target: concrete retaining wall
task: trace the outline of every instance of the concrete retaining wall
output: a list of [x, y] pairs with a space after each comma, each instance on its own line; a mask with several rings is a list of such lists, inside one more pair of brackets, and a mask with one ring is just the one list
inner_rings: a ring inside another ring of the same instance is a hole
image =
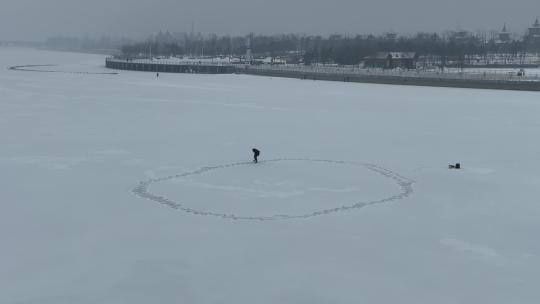
[[229, 74], [234, 73], [234, 67], [229, 65], [219, 65], [197, 64], [196, 63], [190, 64], [173, 64], [151, 63], [147, 63], [134, 61], [120, 60], [116, 60], [106, 59], [106, 66], [107, 68], [123, 70], [143, 71], [158, 72], [183, 73], [215, 74]]
[[338, 74], [318, 73], [304, 73], [296, 71], [271, 70], [251, 69], [248, 67], [237, 71], [245, 74], [278, 77], [318, 80], [338, 81], [347, 82], [370, 83], [400, 85], [430, 86], [439, 87], [474, 88], [481, 89], [521, 90], [526, 91], [540, 91], [540, 81], [517, 81], [495, 80], [467, 79], [455, 79], [427, 77], [388, 76], [370, 75]]
[[463, 78], [444, 78], [415, 76], [415, 77], [408, 76], [349, 74], [308, 72], [302, 71], [272, 69], [250, 68], [250, 66], [219, 65], [203, 64], [174, 64], [152, 63], [113, 59], [107, 58], [105, 67], [113, 69], [158, 72], [182, 73], [227, 74], [233, 73], [266, 76], [318, 80], [366, 83], [401, 85], [468, 88], [511, 90], [534, 91], [540, 91], [540, 81], [518, 80], [471, 79]]

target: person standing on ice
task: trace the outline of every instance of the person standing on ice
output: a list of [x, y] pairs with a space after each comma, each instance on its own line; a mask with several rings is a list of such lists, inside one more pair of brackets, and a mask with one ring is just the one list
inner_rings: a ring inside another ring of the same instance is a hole
[[253, 161], [254, 163], [258, 163], [258, 156], [260, 155], [260, 151], [258, 149], [254, 148], [253, 147], [252, 151], [254, 155], [254, 159]]

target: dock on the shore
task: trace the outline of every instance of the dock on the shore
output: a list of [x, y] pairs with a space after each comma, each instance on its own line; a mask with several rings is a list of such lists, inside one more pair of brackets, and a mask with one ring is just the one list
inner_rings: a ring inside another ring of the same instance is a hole
[[276, 77], [296, 78], [301, 79], [365, 83], [384, 84], [464, 88], [489, 89], [533, 91], [540, 91], [540, 74], [533, 74], [520, 76], [508, 73], [482, 72], [446, 72], [411, 70], [396, 70], [366, 69], [354, 67], [338, 67], [298, 66], [246, 66], [241, 69], [237, 69], [237, 73]]
[[510, 73], [485, 72], [449, 72], [410, 70], [386, 70], [361, 68], [354, 66], [314, 66], [292, 65], [252, 65], [205, 61], [195, 61], [139, 59], [106, 58], [106, 68], [125, 70], [156, 72], [209, 74], [241, 74], [314, 80], [401, 85], [487, 89], [534, 91], [540, 91], [540, 74], [515, 75]]
[[106, 58], [106, 67], [113, 69], [138, 71], [157, 72], [182, 73], [213, 74], [229, 74], [234, 73], [234, 66], [228, 64], [208, 62], [190, 61], [169, 61], [146, 59], [112, 58]]

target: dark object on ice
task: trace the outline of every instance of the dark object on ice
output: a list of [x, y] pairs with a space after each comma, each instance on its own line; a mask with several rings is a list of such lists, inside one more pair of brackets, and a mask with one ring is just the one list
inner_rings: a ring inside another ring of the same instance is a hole
[[159, 78], [159, 73], [160, 72], [156, 73], [156, 77]]
[[455, 165], [449, 165], [448, 168], [451, 169], [461, 169], [461, 167], [460, 163], [456, 163]]
[[254, 148], [253, 147], [252, 151], [254, 154], [254, 163], [258, 163], [258, 156], [260, 155], [260, 151], [258, 149]]

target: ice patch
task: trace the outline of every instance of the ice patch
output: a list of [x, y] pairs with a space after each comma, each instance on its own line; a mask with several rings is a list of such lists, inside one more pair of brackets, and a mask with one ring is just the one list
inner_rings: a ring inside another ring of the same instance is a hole
[[123, 150], [117, 149], [107, 149], [105, 150], [100, 150], [93, 152], [94, 154], [101, 155], [120, 155], [127, 154], [129, 153]]
[[449, 238], [445, 238], [440, 240], [441, 244], [449, 247], [458, 251], [469, 253], [486, 257], [500, 257], [496, 250], [489, 247], [477, 244], [470, 243], [460, 240]]
[[496, 171], [491, 168], [466, 168], [465, 171], [468, 172], [478, 174], [482, 174], [480, 175], [487, 174], [491, 174], [495, 172]]
[[82, 157], [63, 157], [41, 156], [29, 156], [27, 157], [18, 157], [10, 158], [13, 162], [26, 165], [34, 165], [44, 169], [59, 170], [64, 170], [69, 169], [78, 165], [84, 162], [88, 161], [88, 158]]
[[139, 159], [135, 158], [133, 159], [129, 159], [122, 161], [122, 164], [128, 166], [136, 166], [141, 164], [145, 162], [144, 161], [143, 159]]

